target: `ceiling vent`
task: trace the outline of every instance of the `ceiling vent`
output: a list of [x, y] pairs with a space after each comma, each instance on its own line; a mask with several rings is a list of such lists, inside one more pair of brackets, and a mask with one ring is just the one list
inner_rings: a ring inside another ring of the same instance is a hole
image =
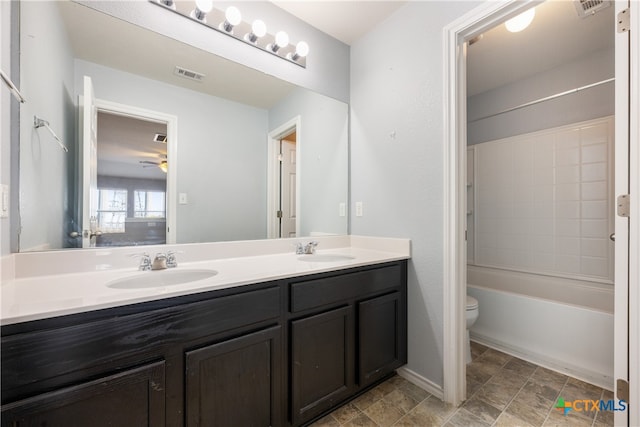
[[162, 143], [166, 144], [167, 142], [167, 135], [163, 134], [155, 134], [153, 141], [158, 143]]
[[197, 72], [193, 71], [177, 66], [176, 65], [174, 72], [175, 75], [196, 81], [200, 82], [204, 79], [205, 75]]
[[610, 6], [612, 2], [609, 0], [574, 0], [574, 4], [577, 12], [580, 17], [585, 18], [590, 16]]

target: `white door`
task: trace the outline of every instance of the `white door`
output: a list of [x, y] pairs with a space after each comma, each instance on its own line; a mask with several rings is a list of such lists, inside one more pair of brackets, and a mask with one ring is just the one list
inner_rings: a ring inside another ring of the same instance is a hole
[[280, 209], [281, 213], [280, 224], [280, 237], [296, 237], [296, 143], [284, 139], [280, 141], [280, 154], [281, 172], [280, 176], [281, 186], [281, 199]]
[[[615, 220], [615, 261], [614, 272], [615, 294], [614, 335], [614, 371], [616, 399], [620, 399], [628, 401], [628, 397], [618, 393], [617, 387], [620, 381], [629, 381], [629, 219], [620, 215], [616, 211]], [[616, 28], [615, 41], [615, 91], [616, 95], [615, 114], [615, 197], [620, 200], [620, 196], [629, 194], [629, 90], [629, 32], [619, 32]], [[629, 411], [615, 411], [615, 425], [629, 425], [629, 412], [635, 409], [631, 407]], [[615, 1], [616, 15], [629, 6], [627, 1]]]
[[97, 217], [98, 196], [97, 181], [97, 109], [95, 105], [95, 97], [92, 82], [90, 77], [84, 75], [84, 95], [80, 99], [80, 115], [81, 153], [80, 157], [82, 161], [81, 204], [82, 220], [81, 226], [82, 232], [82, 248], [96, 247], [96, 238], [98, 218]]

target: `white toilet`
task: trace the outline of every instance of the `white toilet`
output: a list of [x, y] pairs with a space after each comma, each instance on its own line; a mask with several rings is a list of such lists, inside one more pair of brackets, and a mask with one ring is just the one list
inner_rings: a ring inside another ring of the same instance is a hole
[[467, 295], [466, 300], [466, 342], [465, 340], [466, 362], [467, 364], [471, 362], [470, 335], [469, 332], [470, 327], [474, 324], [478, 317], [479, 313], [479, 305], [477, 299]]

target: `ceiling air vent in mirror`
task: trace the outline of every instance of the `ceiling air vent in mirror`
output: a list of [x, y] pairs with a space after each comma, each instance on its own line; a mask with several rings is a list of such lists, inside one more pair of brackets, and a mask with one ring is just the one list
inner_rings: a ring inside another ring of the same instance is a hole
[[177, 66], [176, 66], [174, 71], [174, 75], [175, 74], [181, 77], [182, 77], [196, 81], [202, 81], [206, 75], [193, 71]]
[[578, 15], [583, 18], [589, 17], [597, 12], [610, 6], [612, 2], [609, 0], [574, 0], [574, 4], [576, 8]]
[[153, 139], [154, 142], [161, 143], [167, 143], [167, 135], [163, 134], [160, 134], [156, 133]]

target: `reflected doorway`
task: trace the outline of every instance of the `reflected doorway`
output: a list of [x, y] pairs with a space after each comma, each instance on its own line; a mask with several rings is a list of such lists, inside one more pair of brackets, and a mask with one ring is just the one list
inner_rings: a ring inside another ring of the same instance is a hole
[[279, 206], [277, 218], [278, 222], [278, 237], [296, 237], [296, 177], [297, 173], [296, 164], [296, 146], [297, 136], [295, 128], [292, 133], [283, 137], [279, 142]]
[[269, 205], [267, 217], [268, 229], [268, 238], [290, 238], [299, 236], [299, 228], [300, 220], [299, 213], [300, 199], [299, 190], [300, 170], [301, 126], [299, 115], [270, 132], [268, 140], [268, 201]]
[[167, 225], [167, 174], [169, 166], [167, 159], [167, 123], [151, 121], [136, 117], [132, 117], [115, 114], [105, 111], [99, 111], [97, 125], [97, 199], [97, 227], [96, 246], [123, 246], [165, 244]]

